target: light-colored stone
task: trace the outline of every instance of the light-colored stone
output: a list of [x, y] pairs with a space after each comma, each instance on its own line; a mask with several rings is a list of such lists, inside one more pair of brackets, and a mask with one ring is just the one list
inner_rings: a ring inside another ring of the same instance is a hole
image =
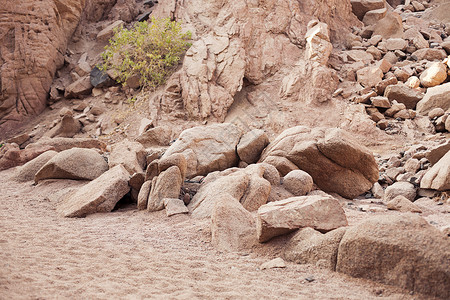
[[28, 162], [19, 168], [16, 172], [11, 179], [20, 182], [24, 182], [34, 180], [36, 173], [52, 158], [58, 153], [51, 150], [43, 153]]
[[394, 12], [388, 12], [384, 18], [380, 20], [376, 23], [373, 35], [381, 35], [384, 39], [393, 38], [403, 38], [403, 25], [401, 16]]
[[84, 95], [88, 95], [92, 92], [93, 87], [90, 81], [90, 77], [87, 75], [85, 76], [80, 78], [68, 86], [65, 90], [64, 96], [67, 98], [76, 98]]
[[434, 63], [428, 68], [420, 75], [420, 81], [422, 85], [423, 86], [428, 88], [429, 87], [433, 87], [439, 85], [445, 81], [447, 77], [447, 69], [446, 67], [443, 63], [437, 62], [435, 63]]
[[385, 189], [384, 200], [386, 203], [398, 196], [403, 196], [406, 198], [411, 202], [415, 200], [416, 194], [416, 189], [413, 184], [412, 184], [408, 182], [397, 182], [390, 186]]
[[86, 180], [93, 180], [108, 170], [108, 165], [104, 158], [96, 151], [92, 149], [78, 148], [71, 148], [73, 149], [66, 150], [59, 153], [49, 160], [35, 175], [35, 182], [47, 179], [63, 179]]
[[424, 115], [428, 113], [431, 109], [439, 107], [446, 111], [450, 109], [450, 81], [449, 83], [445, 83], [441, 85], [430, 88], [428, 88], [426, 93], [422, 100], [417, 103], [417, 112]]
[[321, 22], [316, 22], [307, 32], [305, 36], [306, 40], [306, 46], [305, 59], [308, 60], [315, 61], [321, 64], [327, 66], [328, 60], [333, 48], [332, 44], [330, 43], [330, 39], [328, 33], [328, 24]]
[[445, 112], [442, 108], [438, 107], [433, 109], [428, 113], [428, 117], [431, 119], [437, 118], [444, 115], [445, 113]]
[[388, 202], [387, 203], [387, 208], [390, 210], [396, 210], [402, 212], [414, 212], [421, 213], [422, 211], [419, 207], [403, 196], [399, 195], [394, 198]]
[[172, 132], [171, 128], [167, 127], [159, 126], [157, 127], [148, 129], [148, 130], [144, 132], [136, 138], [136, 141], [142, 144], [145, 148], [160, 147], [168, 146], [171, 141]]
[[304, 196], [312, 190], [313, 186], [313, 180], [311, 176], [307, 173], [301, 170], [295, 170], [288, 173], [283, 179], [283, 187], [292, 194], [296, 196]]
[[281, 258], [279, 257], [264, 263], [260, 265], [260, 270], [270, 269], [277, 268], [286, 268], [286, 264], [284, 260]]
[[362, 85], [365, 87], [375, 87], [378, 83], [382, 81], [383, 77], [383, 72], [380, 67], [376, 66], [368, 66], [357, 71], [357, 81]]
[[239, 202], [237, 199], [228, 194], [225, 193], [218, 196], [211, 215], [211, 242], [215, 248], [221, 251], [240, 251], [249, 249], [257, 243], [255, 221], [251, 213], [246, 210]]
[[146, 160], [146, 152], [144, 148], [140, 143], [125, 139], [120, 142], [113, 145], [108, 161], [108, 164], [110, 168], [120, 164], [124, 166], [130, 174], [139, 173], [143, 173], [145, 168]]
[[314, 182], [318, 187], [326, 192], [335, 192], [344, 197], [353, 198], [369, 190], [378, 179], [378, 167], [372, 154], [368, 149], [364, 148], [347, 133], [339, 129], [334, 129], [316, 128], [312, 129], [302, 126], [298, 126], [286, 130], [279, 135], [265, 150], [262, 155], [260, 161], [270, 163], [275, 159], [280, 158], [292, 163], [300, 169], [306, 172], [313, 178]]
[[167, 217], [172, 217], [170, 216], [181, 214], [185, 214], [190, 213], [188, 209], [185, 205], [183, 201], [177, 198], [164, 198], [163, 201], [166, 212]]
[[148, 212], [156, 211], [164, 209], [164, 205], [163, 198], [178, 198], [180, 191], [182, 183], [182, 179], [180, 169], [176, 166], [172, 166], [165, 171], [159, 174], [158, 176], [153, 178], [151, 186], [151, 190], [148, 198], [147, 209]]
[[339, 244], [347, 228], [343, 227], [333, 230], [325, 234], [320, 233], [320, 232], [308, 227], [297, 230], [299, 231], [293, 236], [289, 240], [283, 248], [283, 256], [286, 260], [300, 264], [313, 264], [319, 267], [335, 271], [337, 260], [338, 250]]
[[448, 151], [446, 155], [445, 155], [429, 170], [427, 172], [422, 179], [420, 185], [421, 189], [432, 189], [441, 191], [450, 190], [450, 151]]
[[420, 91], [411, 88], [401, 83], [398, 84], [387, 86], [385, 90], [384, 95], [386, 97], [391, 101], [396, 101], [405, 104], [406, 108], [415, 109], [417, 104], [425, 96]]
[[236, 149], [242, 134], [241, 130], [235, 125], [227, 123], [217, 124], [207, 126], [200, 126], [189, 129], [182, 132], [177, 140], [167, 149], [162, 158], [166, 157], [175, 153], [183, 153], [188, 157], [187, 152], [189, 152], [194, 156], [191, 158], [187, 158], [188, 165], [187, 168], [187, 178], [191, 178], [200, 175], [206, 175], [211, 172], [237, 166], [238, 161], [238, 157], [236, 153]]
[[138, 210], [143, 210], [147, 209], [148, 202], [148, 198], [150, 193], [152, 181], [150, 180], [144, 182], [139, 191], [137, 205]]
[[64, 196], [60, 204], [58, 205], [57, 209], [64, 217], [84, 217], [89, 214], [101, 212], [109, 212], [114, 208], [116, 204], [125, 194], [129, 192], [130, 188], [128, 184], [129, 176], [128, 171], [120, 165], [119, 165], [104, 173], [99, 177], [74, 192]]
[[398, 215], [375, 216], [361, 222], [355, 226], [348, 228], [339, 245], [336, 271], [355, 277], [373, 280], [383, 283], [397, 286], [412, 291], [445, 299], [450, 297], [449, 276], [448, 262], [450, 261], [450, 239], [418, 215], [406, 213]]
[[256, 129], [250, 131], [242, 136], [237, 146], [237, 152], [240, 159], [241, 160], [249, 164], [256, 163], [259, 159], [261, 153], [265, 147], [269, 144], [269, 140], [267, 134], [262, 130]]
[[343, 226], [347, 226], [347, 220], [345, 214], [338, 201], [332, 197], [322, 196], [303, 196], [301, 197], [295, 197], [280, 201], [272, 202], [262, 206], [258, 209], [257, 220], [257, 233], [259, 242], [265, 242], [277, 236], [282, 235], [303, 227], [311, 227], [322, 232], [326, 232]]
[[399, 38], [391, 38], [386, 40], [386, 47], [388, 51], [391, 51], [400, 50], [404, 51], [408, 45], [408, 43], [406, 40]]

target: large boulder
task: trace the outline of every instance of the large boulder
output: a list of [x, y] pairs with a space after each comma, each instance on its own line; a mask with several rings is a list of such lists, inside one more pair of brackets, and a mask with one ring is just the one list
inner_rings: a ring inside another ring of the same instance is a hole
[[450, 81], [449, 83], [445, 83], [441, 85], [429, 88], [428, 88], [426, 93], [422, 100], [417, 103], [417, 112], [421, 114], [427, 114], [431, 110], [439, 107], [446, 111], [450, 109]]
[[214, 206], [211, 217], [211, 225], [212, 243], [218, 250], [227, 251], [238, 251], [248, 249], [257, 243], [255, 221], [251, 213], [245, 209], [239, 201], [228, 194], [223, 194], [218, 196], [218, 198]]
[[32, 149], [37, 149], [46, 147], [50, 147], [55, 151], [59, 152], [73, 148], [90, 148], [97, 149], [103, 152], [106, 150], [106, 143], [97, 139], [87, 138], [76, 138], [54, 137], [56, 138], [42, 137], [38, 142], [30, 144], [25, 147], [25, 150]]
[[50, 150], [55, 150], [55, 148], [51, 146], [47, 145], [43, 145], [36, 147], [28, 149], [20, 149], [17, 144], [13, 144], [7, 143], [0, 148], [0, 171], [3, 170], [22, 165], [41, 155], [41, 154]]
[[[52, 0], [32, 0], [28, 1], [2, 1], [2, 13], [0, 43], [2, 47], [0, 54], [0, 62], [2, 66], [0, 76], [1, 87], [0, 98], [0, 138], [10, 129], [18, 126], [25, 116], [36, 115], [43, 111], [46, 105], [47, 96], [56, 70], [63, 66], [67, 45], [80, 20], [85, 0], [56, 1]], [[31, 10], [34, 17], [30, 17]]]
[[188, 129], [182, 132], [177, 140], [167, 149], [162, 158], [164, 158], [176, 153], [181, 153], [185, 155], [187, 162], [187, 178], [191, 178], [200, 175], [206, 175], [211, 172], [219, 170], [223, 170], [237, 165], [238, 161], [238, 157], [236, 153], [236, 148], [242, 135], [241, 131], [237, 126], [227, 123], [222, 124], [215, 124], [207, 127], [201, 126]]
[[272, 170], [265, 164], [253, 164], [244, 169], [233, 168], [220, 172], [212, 173], [206, 177], [202, 185], [190, 203], [189, 208], [192, 212], [192, 217], [201, 218], [210, 217], [215, 204], [223, 193], [227, 193], [241, 203], [246, 210], [251, 211], [256, 210], [268, 201], [271, 190], [271, 183], [265, 178], [266, 170]]
[[391, 101], [397, 100], [397, 102], [405, 104], [406, 108], [411, 109], [415, 109], [418, 102], [424, 97], [423, 93], [415, 89], [411, 88], [404, 84], [400, 83], [399, 84], [387, 86], [385, 90], [384, 95], [386, 97]]
[[333, 129], [317, 128], [311, 129], [302, 126], [298, 126], [286, 130], [277, 137], [266, 149], [263, 153], [260, 161], [270, 163], [275, 158], [281, 157], [286, 159], [293, 164], [310, 175], [319, 188], [327, 192], [335, 192], [344, 197], [353, 198], [369, 190], [378, 179], [378, 167], [372, 154], [369, 150], [359, 144], [344, 131], [339, 129]]
[[109, 167], [111, 168], [117, 165], [122, 164], [127, 170], [131, 175], [135, 173], [142, 173], [144, 170], [146, 162], [146, 152], [142, 144], [124, 139], [124, 140], [112, 146], [111, 154], [110, 154], [108, 162]]
[[60, 152], [47, 162], [35, 175], [35, 182], [47, 179], [62, 179], [85, 180], [93, 180], [108, 170], [108, 165], [103, 156], [93, 149], [75, 148]]
[[257, 234], [259, 242], [265, 242], [274, 237], [288, 233], [300, 228], [306, 227], [310, 227], [323, 232], [327, 232], [340, 227], [347, 226], [347, 220], [344, 211], [340, 205], [338, 200], [329, 196], [316, 195], [310, 196], [295, 197], [284, 200], [269, 203], [260, 207], [257, 214]]
[[446, 155], [445, 155], [430, 169], [427, 172], [423, 177], [420, 184], [420, 187], [426, 189], [432, 189], [441, 191], [450, 190], [450, 151], [448, 151]]
[[57, 209], [64, 217], [84, 217], [87, 215], [99, 212], [110, 212], [122, 197], [129, 192], [130, 188], [128, 184], [129, 173], [123, 166], [119, 165], [104, 173], [99, 177], [74, 192], [64, 195], [62, 200]]
[[29, 181], [34, 180], [36, 173], [51, 159], [58, 154], [56, 151], [51, 150], [43, 153], [37, 157], [30, 161], [25, 164], [19, 168], [12, 178], [14, 180], [21, 182]]
[[396, 286], [416, 292], [447, 299], [450, 297], [450, 239], [437, 229], [429, 224], [421, 217], [410, 213], [397, 215], [374, 216], [352, 227], [348, 228], [339, 245], [336, 271], [344, 273], [354, 277], [364, 278]]
[[248, 164], [256, 163], [259, 159], [261, 153], [264, 149], [269, 143], [269, 139], [267, 135], [264, 131], [259, 129], [255, 129], [248, 132], [242, 136], [237, 146], [237, 152], [240, 159]]

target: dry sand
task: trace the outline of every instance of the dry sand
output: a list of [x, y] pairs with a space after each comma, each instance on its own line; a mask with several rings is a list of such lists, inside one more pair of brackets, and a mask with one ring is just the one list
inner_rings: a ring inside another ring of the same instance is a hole
[[[96, 299], [137, 299], [150, 298], [173, 299], [376, 299], [419, 299], [424, 297], [410, 296], [407, 291], [365, 280], [357, 279], [311, 266], [288, 263], [285, 269], [259, 270], [260, 264], [276, 257], [276, 252], [270, 246], [257, 249], [250, 253], [221, 253], [213, 249], [210, 244], [209, 225], [207, 221], [195, 220], [186, 215], [167, 218], [164, 211], [149, 214], [129, 206], [107, 214], [96, 214], [80, 219], [61, 218], [55, 210], [56, 202], [47, 196], [65, 187], [80, 184], [72, 181], [49, 181], [36, 187], [30, 183], [14, 183], [5, 179], [12, 174], [12, 170], [0, 172], [0, 188], [2, 196], [0, 203], [0, 299], [53, 299], [57, 298]], [[315, 278], [313, 282], [305, 281], [307, 277]]]

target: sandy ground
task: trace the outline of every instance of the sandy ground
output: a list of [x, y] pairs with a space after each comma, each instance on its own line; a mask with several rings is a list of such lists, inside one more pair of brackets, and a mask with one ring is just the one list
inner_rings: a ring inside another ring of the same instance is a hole
[[[137, 299], [150, 298], [173, 299], [373, 299], [420, 299], [424, 298], [393, 287], [353, 278], [341, 274], [320, 269], [310, 265], [299, 265], [288, 263], [286, 269], [259, 270], [260, 264], [275, 257], [276, 253], [269, 247], [267, 253], [261, 248], [249, 253], [222, 253], [214, 250], [210, 244], [209, 225], [207, 221], [195, 220], [186, 215], [167, 218], [164, 211], [153, 213], [139, 211], [129, 206], [107, 214], [96, 214], [80, 219], [69, 219], [58, 216], [55, 209], [56, 204], [52, 197], [47, 197], [68, 186], [75, 186], [80, 183], [65, 181], [49, 181], [34, 188], [31, 183], [17, 183], [6, 180], [11, 174], [10, 170], [0, 172], [0, 188], [2, 196], [0, 203], [0, 299], [50, 299], [73, 298], [96, 299]], [[307, 282], [306, 277], [314, 278], [314, 282]]]

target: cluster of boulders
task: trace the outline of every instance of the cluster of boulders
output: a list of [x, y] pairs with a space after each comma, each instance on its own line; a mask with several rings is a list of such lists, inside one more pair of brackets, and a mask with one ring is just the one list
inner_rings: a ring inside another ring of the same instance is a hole
[[[450, 10], [450, 6], [447, 2], [435, 7], [426, 1], [406, 1], [405, 5], [399, 5], [394, 9], [383, 0], [373, 1], [351, 0], [354, 13], [367, 25], [361, 29], [355, 27], [355, 32], [350, 37], [349, 50], [340, 52], [338, 62], [332, 62], [339, 71], [343, 83], [335, 95], [342, 94], [343, 97], [364, 105], [368, 114], [379, 128], [389, 133], [398, 133], [393, 129], [396, 122], [408, 119], [414, 119], [418, 116], [429, 116], [429, 121], [420, 118], [421, 127], [433, 132], [444, 132], [450, 130], [450, 120], [447, 122], [450, 106], [450, 84], [448, 78], [450, 63], [450, 19], [438, 12]], [[357, 81], [353, 85], [347, 81]]]

